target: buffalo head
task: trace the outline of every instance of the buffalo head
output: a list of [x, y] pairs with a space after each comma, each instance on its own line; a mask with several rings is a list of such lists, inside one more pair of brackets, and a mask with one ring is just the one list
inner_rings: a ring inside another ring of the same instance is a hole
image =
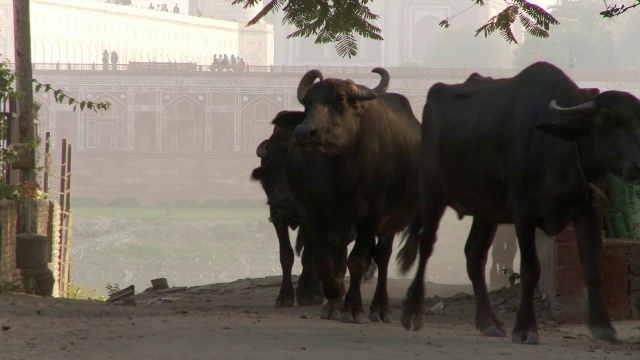
[[336, 154], [356, 140], [361, 120], [367, 106], [367, 102], [386, 92], [389, 82], [389, 74], [385, 69], [376, 68], [371, 71], [381, 75], [380, 83], [372, 89], [356, 84], [351, 80], [331, 79], [324, 79], [319, 70], [311, 70], [303, 76], [298, 86], [297, 99], [305, 106], [304, 117], [293, 129], [297, 145], [302, 149], [315, 150], [329, 154]]
[[[287, 162], [288, 152], [293, 140], [293, 133], [289, 130], [281, 128], [276, 126], [270, 138], [265, 140], [259, 144], [256, 150], [256, 154], [261, 160], [260, 166], [254, 169], [251, 174], [251, 179], [259, 181], [263, 188], [267, 197], [267, 201], [272, 209], [278, 212], [293, 212], [295, 205], [288, 185], [287, 172]], [[294, 114], [302, 115], [298, 112], [280, 112], [275, 119], [290, 117]]]
[[573, 140], [578, 141], [583, 166], [586, 174], [601, 175], [608, 173], [621, 176], [628, 181], [640, 181], [640, 101], [634, 96], [626, 92], [614, 91], [609, 91], [598, 94], [591, 89], [582, 89], [581, 93], [587, 97], [586, 101], [580, 104], [572, 106], [563, 106], [554, 100], [549, 105], [551, 112], [557, 115], [550, 121], [539, 124], [536, 128], [566, 140]]

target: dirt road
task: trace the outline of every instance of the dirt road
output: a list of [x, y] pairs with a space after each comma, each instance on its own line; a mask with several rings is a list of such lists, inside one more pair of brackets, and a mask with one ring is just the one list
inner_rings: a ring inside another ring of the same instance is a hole
[[[592, 339], [584, 325], [558, 325], [544, 316], [544, 301], [540, 301], [540, 346], [513, 345], [508, 338], [483, 338], [473, 327], [473, 298], [459, 291], [469, 291], [468, 286], [441, 286], [428, 283], [428, 295], [441, 297], [428, 299], [429, 306], [443, 301], [444, 308], [428, 317], [424, 328], [417, 332], [404, 330], [399, 324], [400, 304], [406, 290], [407, 281], [391, 280], [390, 295], [396, 321], [390, 324], [370, 323], [363, 325], [344, 324], [337, 321], [319, 319], [320, 307], [277, 308], [273, 306], [279, 285], [278, 276], [259, 279], [247, 279], [229, 283], [195, 287], [169, 294], [140, 293], [135, 296], [135, 306], [83, 300], [58, 299], [11, 293], [0, 295], [0, 342], [0, 360], [35, 359], [180, 359], [252, 359], [271, 360], [294, 359], [349, 359], [353, 360], [390, 359], [521, 359], [640, 359], [640, 321], [615, 322], [619, 335], [624, 344], [614, 345]], [[509, 329], [513, 326], [518, 291], [492, 292], [492, 300]], [[367, 307], [373, 290], [373, 284], [366, 284], [363, 293]]]

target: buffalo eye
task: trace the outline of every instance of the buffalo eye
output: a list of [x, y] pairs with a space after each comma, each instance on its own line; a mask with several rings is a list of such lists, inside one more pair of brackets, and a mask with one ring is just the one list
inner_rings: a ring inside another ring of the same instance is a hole
[[335, 96], [335, 101], [338, 102], [344, 102], [346, 100], [346, 96], [343, 94], [339, 94]]
[[601, 112], [598, 117], [597, 122], [600, 126], [611, 127], [611, 126], [615, 126], [619, 124], [619, 120], [617, 118], [611, 111], [606, 111], [606, 110]]

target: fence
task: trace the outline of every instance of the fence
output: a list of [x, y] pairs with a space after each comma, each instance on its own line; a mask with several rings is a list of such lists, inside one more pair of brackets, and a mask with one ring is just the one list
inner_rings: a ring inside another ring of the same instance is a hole
[[[59, 266], [57, 277], [59, 285], [59, 292], [61, 296], [68, 296], [71, 284], [71, 260], [72, 232], [71, 184], [71, 163], [72, 145], [68, 144], [66, 139], [62, 139], [60, 165], [54, 166], [50, 150], [50, 132], [46, 132], [46, 137], [44, 147], [44, 167], [42, 185], [43, 183], [43, 191], [48, 194], [50, 199], [54, 199], [54, 195], [59, 195], [59, 201], [60, 207], [58, 256]], [[55, 171], [55, 167], [59, 167], [59, 177], [60, 183], [59, 190], [54, 190], [50, 178], [52, 177], [56, 178]]]

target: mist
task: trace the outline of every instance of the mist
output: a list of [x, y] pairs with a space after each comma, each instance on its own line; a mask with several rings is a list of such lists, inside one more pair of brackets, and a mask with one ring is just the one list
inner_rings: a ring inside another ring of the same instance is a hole
[[[475, 31], [491, 17], [502, 2], [486, 1], [490, 6], [467, 8], [472, 1], [451, 1], [445, 5], [413, 4], [409, 1], [374, 1], [370, 8], [381, 16], [376, 23], [382, 30], [383, 41], [358, 38], [358, 55], [350, 59], [337, 56], [334, 44], [318, 45], [310, 38], [286, 38], [294, 29], [282, 24], [282, 13], [272, 14], [255, 29], [244, 25], [259, 9], [245, 10], [226, 1], [178, 1], [182, 14], [162, 14], [147, 9], [148, 1], [134, 0], [132, 6], [93, 1], [31, 2], [37, 16], [33, 31], [35, 76], [65, 89], [69, 94], [113, 102], [110, 111], [93, 114], [75, 114], [41, 93], [35, 97], [41, 104], [39, 133], [54, 132], [54, 142], [66, 137], [75, 147], [72, 205], [74, 212], [72, 267], [73, 284], [106, 293], [106, 284], [135, 285], [138, 292], [147, 288], [153, 278], [166, 277], [172, 286], [190, 286], [248, 278], [281, 275], [276, 234], [270, 221], [266, 198], [259, 183], [250, 181], [249, 174], [260, 163], [255, 153], [256, 146], [272, 132], [270, 121], [279, 110], [302, 110], [294, 95], [297, 82], [306, 69], [318, 68], [333, 77], [348, 78], [368, 86], [378, 80], [369, 70], [380, 65], [391, 71], [390, 91], [404, 94], [419, 120], [429, 86], [436, 82], [460, 83], [473, 72], [495, 77], [515, 73], [536, 61], [547, 61], [566, 71], [580, 86], [621, 90], [640, 95], [638, 69], [640, 26], [638, 11], [631, 11], [610, 21], [600, 18], [601, 1], [540, 1], [560, 22], [545, 40], [526, 34], [518, 24], [513, 29], [519, 44], [509, 44], [497, 33], [486, 38], [481, 34], [475, 37]], [[445, 284], [469, 284], [463, 250], [472, 218], [460, 219], [449, 209], [443, 219], [425, 280]], [[68, 8], [88, 13], [98, 28], [88, 30], [86, 46], [80, 33], [76, 48], [68, 44], [69, 33], [51, 31], [45, 16], [53, 8], [57, 13]], [[214, 54], [235, 55], [246, 60], [247, 68], [213, 66]], [[102, 49], [117, 50], [122, 59], [115, 69], [102, 68]], [[397, 236], [389, 277], [411, 279], [414, 273], [400, 274], [394, 260], [402, 240]], [[114, 23], [130, 17], [105, 35], [101, 23]], [[458, 13], [447, 30], [437, 23]], [[155, 28], [137, 28], [134, 22], [162, 24]], [[100, 11], [79, 9], [87, 3], [96, 3]], [[165, 64], [149, 67], [133, 71], [133, 64]], [[300, 257], [295, 258], [294, 275], [301, 272]], [[136, 43], [136, 38], [149, 36], [148, 44]], [[519, 269], [519, 256], [515, 256], [512, 271]], [[492, 263], [491, 254], [486, 265], [487, 280]], [[194, 7], [203, 13], [203, 17], [192, 16]], [[515, 240], [512, 227], [504, 236]]]

